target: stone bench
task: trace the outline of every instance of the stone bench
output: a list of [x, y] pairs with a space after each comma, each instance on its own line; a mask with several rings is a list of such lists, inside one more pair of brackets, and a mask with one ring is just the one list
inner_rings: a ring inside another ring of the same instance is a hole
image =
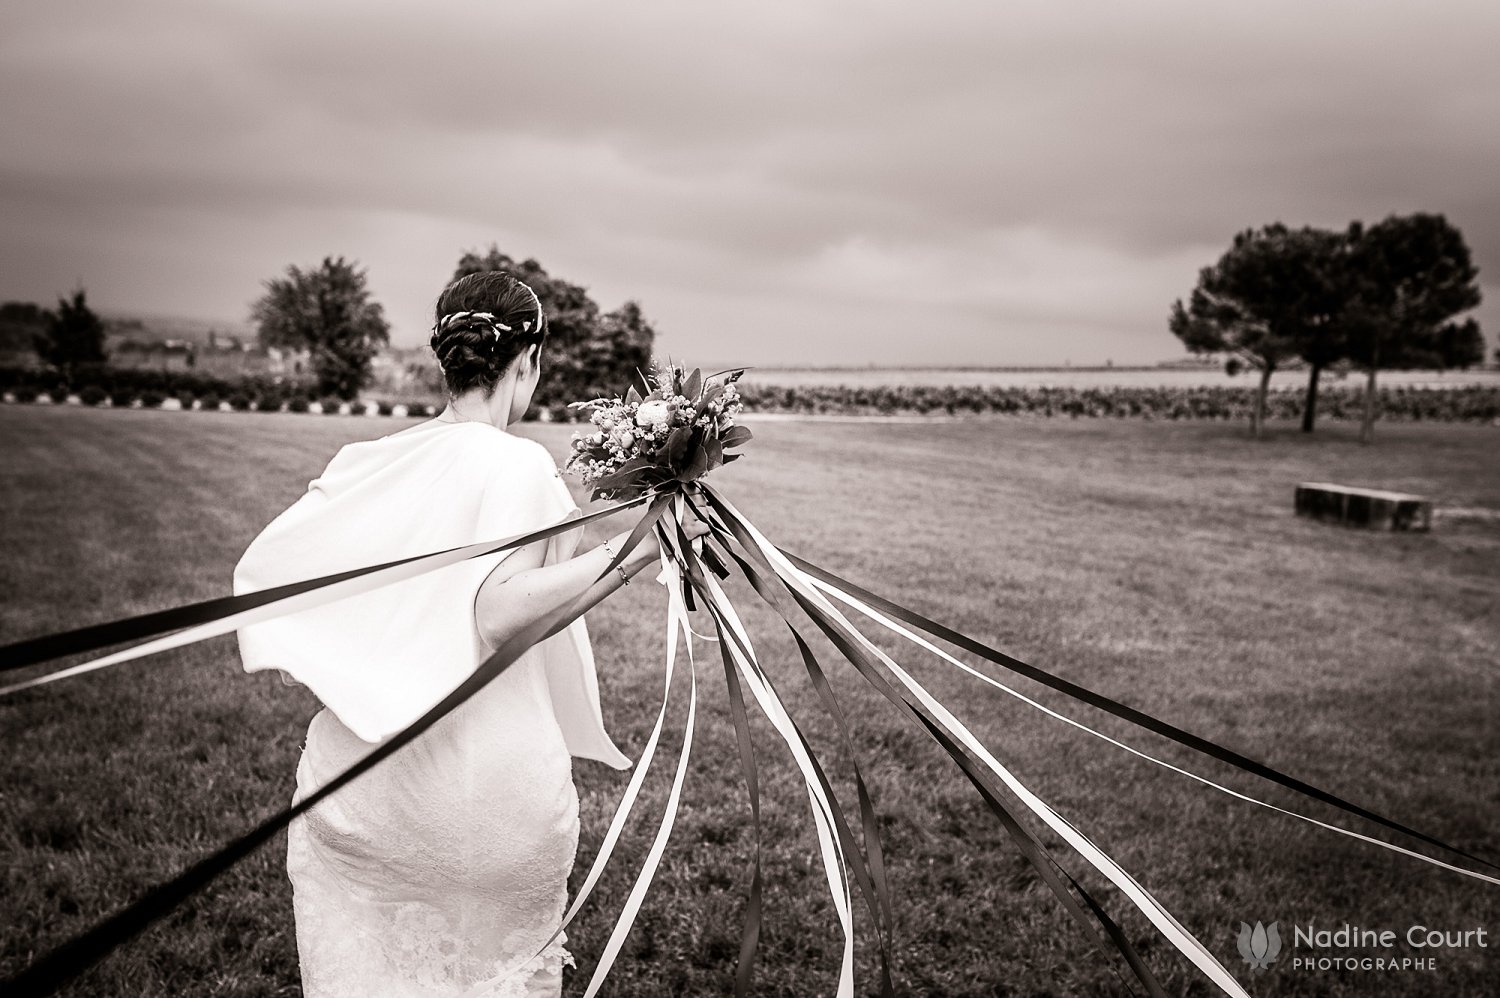
[[1295, 509], [1297, 514], [1348, 525], [1384, 530], [1401, 530], [1430, 531], [1432, 506], [1431, 501], [1421, 496], [1381, 490], [1359, 488], [1327, 483], [1304, 482], [1298, 485], [1295, 492]]

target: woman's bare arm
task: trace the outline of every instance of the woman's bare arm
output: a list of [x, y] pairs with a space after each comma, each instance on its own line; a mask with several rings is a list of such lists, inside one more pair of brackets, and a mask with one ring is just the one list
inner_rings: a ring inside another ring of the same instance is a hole
[[[536, 541], [507, 557], [483, 582], [475, 598], [475, 622], [480, 635], [493, 649], [529, 626], [549, 616], [564, 619], [587, 610], [626, 583], [617, 570], [594, 582], [623, 547], [631, 531], [623, 531], [601, 544], [555, 565], [542, 565], [547, 540]], [[632, 578], [645, 567], [658, 563], [660, 548], [654, 533], [646, 536], [625, 558], [621, 566]], [[684, 527], [690, 538], [706, 533], [709, 528], [690, 512]], [[548, 637], [561, 627], [548, 629]]]

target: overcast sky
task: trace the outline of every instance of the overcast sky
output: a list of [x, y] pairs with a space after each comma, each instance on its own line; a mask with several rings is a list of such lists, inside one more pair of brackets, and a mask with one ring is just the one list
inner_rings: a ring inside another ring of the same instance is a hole
[[360, 261], [401, 345], [425, 343], [432, 304], [462, 250], [490, 243], [588, 287], [606, 309], [635, 297], [659, 330], [659, 348], [691, 363], [1150, 363], [1182, 354], [1166, 327], [1167, 310], [1240, 229], [1273, 221], [1334, 226], [1419, 210], [1444, 212], [1467, 235], [1487, 298], [1478, 315], [1493, 346], [1500, 311], [1500, 3], [1464, 3], [1118, 3], [600, 3], [88, 2], [8, 0], [0, 11], [0, 297], [51, 301], [81, 281], [100, 309], [243, 321], [265, 278], [332, 253]]

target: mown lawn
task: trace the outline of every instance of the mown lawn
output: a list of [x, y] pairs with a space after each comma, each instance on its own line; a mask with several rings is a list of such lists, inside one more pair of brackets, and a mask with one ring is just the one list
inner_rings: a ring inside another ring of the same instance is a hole
[[[1500, 620], [1500, 475], [1496, 428], [1383, 424], [1376, 447], [1359, 447], [1352, 427], [1327, 425], [1310, 439], [1284, 424], [1256, 445], [1238, 424], [979, 419], [928, 423], [759, 422], [748, 458], [717, 473], [716, 483], [773, 538], [792, 551], [1027, 660], [1113, 695], [1484, 856], [1500, 854]], [[1487, 995], [1499, 973], [1500, 890], [1243, 804], [1114, 750], [888, 639], [878, 639], [951, 706], [1016, 774], [1120, 861], [1258, 995]], [[6, 775], [0, 785], [0, 972], [10, 972], [289, 801], [298, 750], [316, 701], [269, 675], [245, 676], [230, 636], [0, 701]], [[227, 594], [231, 569], [251, 537], [304, 490], [344, 441], [396, 431], [405, 421], [309, 416], [0, 406], [1, 641]], [[834, 669], [882, 820], [895, 902], [895, 975], [902, 994], [1015, 995], [1120, 994], [1116, 968], [1058, 908], [953, 766], [845, 667]], [[662, 869], [606, 994], [722, 994], [731, 990], [750, 847], [748, 817], [717, 656], [704, 644], [699, 731], [682, 812]], [[77, 981], [67, 993], [85, 995], [291, 995], [300, 991], [282, 837], [218, 885]], [[759, 994], [831, 994], [841, 947], [797, 773], [766, 723], [757, 723], [768, 847]], [[639, 753], [660, 700], [662, 590], [647, 581], [590, 612], [608, 726], [629, 755]], [[1291, 924], [1488, 929], [1490, 948], [1439, 952], [1437, 970], [1393, 974], [1291, 970]], [[1294, 518], [1292, 486], [1312, 478], [1432, 493], [1441, 502], [1431, 535], [1380, 535]], [[580, 992], [656, 827], [678, 741], [681, 711], [615, 866], [570, 934], [579, 963], [567, 991]], [[732, 589], [782, 690], [852, 806], [851, 774], [784, 629], [738, 580]], [[1210, 994], [1207, 983], [1052, 835], [1054, 854], [1115, 911], [1172, 994]], [[583, 802], [582, 877], [626, 777], [581, 759], [574, 767]], [[1291, 798], [1080, 707], [1072, 712], [1120, 738], [1284, 804]], [[1283, 960], [1252, 978], [1233, 941], [1240, 920], [1282, 923]], [[862, 992], [877, 983], [869, 913], [857, 906]], [[569, 427], [526, 424], [561, 459]]]

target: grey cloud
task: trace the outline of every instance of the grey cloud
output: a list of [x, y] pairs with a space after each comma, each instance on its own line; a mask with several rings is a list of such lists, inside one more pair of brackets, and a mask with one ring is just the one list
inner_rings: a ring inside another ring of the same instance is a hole
[[[825, 3], [794, 5], [536, 5], [52, 4], [7, 9], [0, 51], [0, 184], [8, 216], [27, 220], [0, 241], [4, 294], [45, 297], [38, 254], [69, 284], [83, 259], [100, 285], [132, 287], [131, 306], [154, 295], [158, 308], [238, 315], [265, 270], [325, 249], [368, 258], [406, 298], [389, 304], [404, 339], [416, 339], [426, 299], [408, 274], [442, 275], [459, 249], [487, 233], [608, 294], [637, 296], [685, 343], [753, 335], [771, 349], [758, 303], [774, 287], [806, 325], [784, 327], [790, 360], [816, 330], [822, 362], [851, 357], [908, 327], [898, 276], [927, 288], [921, 307], [951, 318], [953, 359], [996, 362], [1062, 358], [991, 330], [1093, 329], [1076, 342], [1109, 346], [1108, 326], [1137, 361], [1173, 355], [1164, 310], [1237, 229], [1274, 220], [1332, 225], [1414, 209], [1445, 210], [1466, 232], [1486, 272], [1500, 254], [1495, 182], [1500, 78], [1489, 49], [1500, 14], [1483, 3], [1429, 9], [1289, 4], [1223, 9], [1201, 5], [924, 4], [919, 7]], [[106, 251], [108, 245], [175, 239], [160, 258], [178, 260], [177, 242], [217, 235], [218, 273], [194, 287], [246, 286], [232, 302], [186, 290]], [[391, 233], [401, 218], [427, 232], [421, 246], [452, 246], [439, 261], [411, 259]], [[909, 348], [895, 339], [879, 359], [898, 360]], [[1500, 312], [1493, 302], [1480, 315], [1491, 328]]]

